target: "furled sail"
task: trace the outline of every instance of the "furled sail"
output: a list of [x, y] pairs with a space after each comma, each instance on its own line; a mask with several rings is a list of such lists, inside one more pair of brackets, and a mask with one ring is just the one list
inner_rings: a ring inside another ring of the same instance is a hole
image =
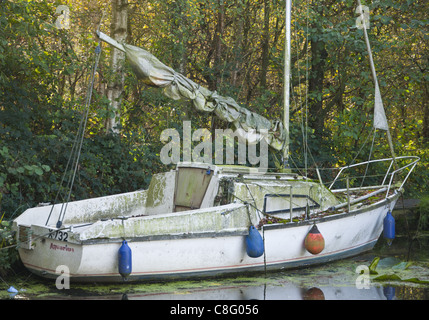
[[[183, 99], [187, 99], [192, 101], [194, 107], [199, 111], [212, 112], [222, 120], [226, 121], [232, 124], [239, 136], [251, 143], [256, 143], [263, 139], [273, 148], [277, 150], [282, 150], [286, 136], [282, 122], [278, 120], [270, 120], [241, 106], [232, 98], [219, 95], [216, 91], [211, 91], [199, 85], [162, 63], [157, 58], [147, 51], [138, 47], [126, 44], [120, 44], [103, 33], [97, 32], [100, 39], [125, 52], [128, 60], [136, 76], [148, 85], [163, 88], [165, 95], [175, 100]], [[267, 134], [263, 131], [267, 130]]]

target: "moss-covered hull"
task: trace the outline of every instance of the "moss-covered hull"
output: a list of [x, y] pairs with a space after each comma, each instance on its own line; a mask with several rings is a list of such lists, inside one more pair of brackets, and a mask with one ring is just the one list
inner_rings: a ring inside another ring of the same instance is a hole
[[[123, 281], [118, 269], [118, 252], [123, 240], [127, 240], [132, 253], [132, 271], [127, 280], [184, 278], [220, 275], [232, 273], [284, 269], [326, 262], [350, 256], [372, 248], [382, 232], [384, 216], [400, 194], [394, 194], [368, 205], [356, 204], [347, 211], [331, 213], [328, 209], [341, 203], [335, 195], [318, 183], [306, 181], [290, 175], [259, 175], [252, 173], [238, 173], [229, 167], [225, 170], [214, 166], [187, 164], [167, 173], [154, 176], [149, 189], [135, 192], [69, 203], [61, 228], [56, 228], [56, 223], [61, 216], [60, 205], [29, 209], [14, 221], [20, 243], [20, 257], [26, 267], [36, 274], [50, 278], [66, 275], [73, 281]], [[247, 255], [246, 240], [250, 226], [257, 226], [264, 249], [263, 254], [255, 258]], [[324, 251], [313, 255], [305, 249], [304, 240], [315, 223], [325, 242]], [[179, 175], [181, 168], [186, 168], [185, 177]], [[192, 194], [197, 188], [198, 194]]]

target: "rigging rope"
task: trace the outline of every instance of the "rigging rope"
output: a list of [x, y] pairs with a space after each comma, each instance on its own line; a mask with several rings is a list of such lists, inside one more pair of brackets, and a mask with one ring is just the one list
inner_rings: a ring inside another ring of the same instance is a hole
[[374, 131], [373, 138], [369, 155], [368, 159], [368, 163], [367, 163], [364, 175], [362, 179], [361, 186], [362, 187], [367, 174], [368, 169], [370, 162], [373, 150], [375, 138], [376, 136], [376, 128], [374, 128]]
[[308, 0], [305, 2], [307, 2], [306, 7], [307, 7], [306, 14], [306, 41], [307, 45], [306, 50], [306, 83], [307, 81], [305, 96], [305, 146], [304, 150], [305, 166], [305, 175], [307, 178], [308, 174], [308, 154], [307, 156], [308, 150], [308, 99], [309, 77], [308, 73], [309, 65], [308, 41], [309, 20], [309, 11], [310, 5]]
[[64, 219], [69, 201], [70, 201], [71, 193], [76, 175], [77, 171], [83, 143], [84, 135], [85, 130], [88, 118], [90, 106], [95, 79], [96, 71], [98, 66], [99, 60], [101, 53], [101, 46], [100, 41], [95, 49], [95, 53], [94, 62], [92, 73], [85, 104], [85, 107], [73, 145], [67, 165], [64, 174], [62, 178], [60, 187], [58, 191], [53, 204], [45, 225], [48, 225], [52, 213], [55, 205], [58, 199], [59, 195], [63, 189], [63, 183], [67, 174], [70, 164], [73, 158], [72, 168], [74, 167], [73, 171], [69, 173], [70, 175], [65, 189], [68, 189], [68, 192], [66, 200], [63, 197], [63, 202], [60, 211], [56, 225], [57, 228], [60, 228]]

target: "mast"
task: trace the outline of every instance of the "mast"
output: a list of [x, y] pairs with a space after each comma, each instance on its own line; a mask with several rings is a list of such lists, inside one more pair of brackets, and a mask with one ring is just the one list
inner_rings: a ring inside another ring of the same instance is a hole
[[283, 123], [286, 136], [283, 149], [283, 168], [288, 168], [289, 166], [288, 162], [289, 154], [289, 130], [290, 96], [290, 85], [291, 53], [291, 0], [286, 0], [285, 17], [286, 15], [285, 30], [285, 44], [284, 67], [284, 116]]
[[368, 35], [366, 29], [367, 29], [366, 22], [362, 8], [360, 0], [357, 0], [358, 5], [358, 9], [361, 16], [363, 27], [363, 31], [369, 58], [370, 66], [373, 78], [375, 85], [375, 115], [374, 113], [375, 120], [374, 127], [380, 129], [385, 130], [387, 134], [387, 138], [393, 160], [395, 169], [399, 169], [397, 163], [389, 127], [387, 121], [384, 111], [381, 95], [379, 89], [378, 81], [374, 64], [369, 40]]

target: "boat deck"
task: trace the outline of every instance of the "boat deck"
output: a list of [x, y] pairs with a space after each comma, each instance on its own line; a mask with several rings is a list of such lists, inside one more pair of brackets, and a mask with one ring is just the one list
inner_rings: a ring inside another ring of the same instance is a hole
[[381, 187], [364, 188], [364, 189], [348, 191], [344, 190], [337, 191], [335, 194], [339, 200], [342, 200], [341, 204], [331, 207], [326, 210], [314, 209], [302, 210], [301, 214], [292, 218], [283, 216], [281, 217], [275, 215], [265, 214], [263, 218], [259, 221], [258, 228], [266, 224], [301, 222], [307, 220], [324, 218], [325, 217], [345, 213], [356, 210], [362, 207], [366, 207], [384, 200], [394, 195], [397, 192], [391, 189], [387, 193], [387, 188], [380, 186]]

